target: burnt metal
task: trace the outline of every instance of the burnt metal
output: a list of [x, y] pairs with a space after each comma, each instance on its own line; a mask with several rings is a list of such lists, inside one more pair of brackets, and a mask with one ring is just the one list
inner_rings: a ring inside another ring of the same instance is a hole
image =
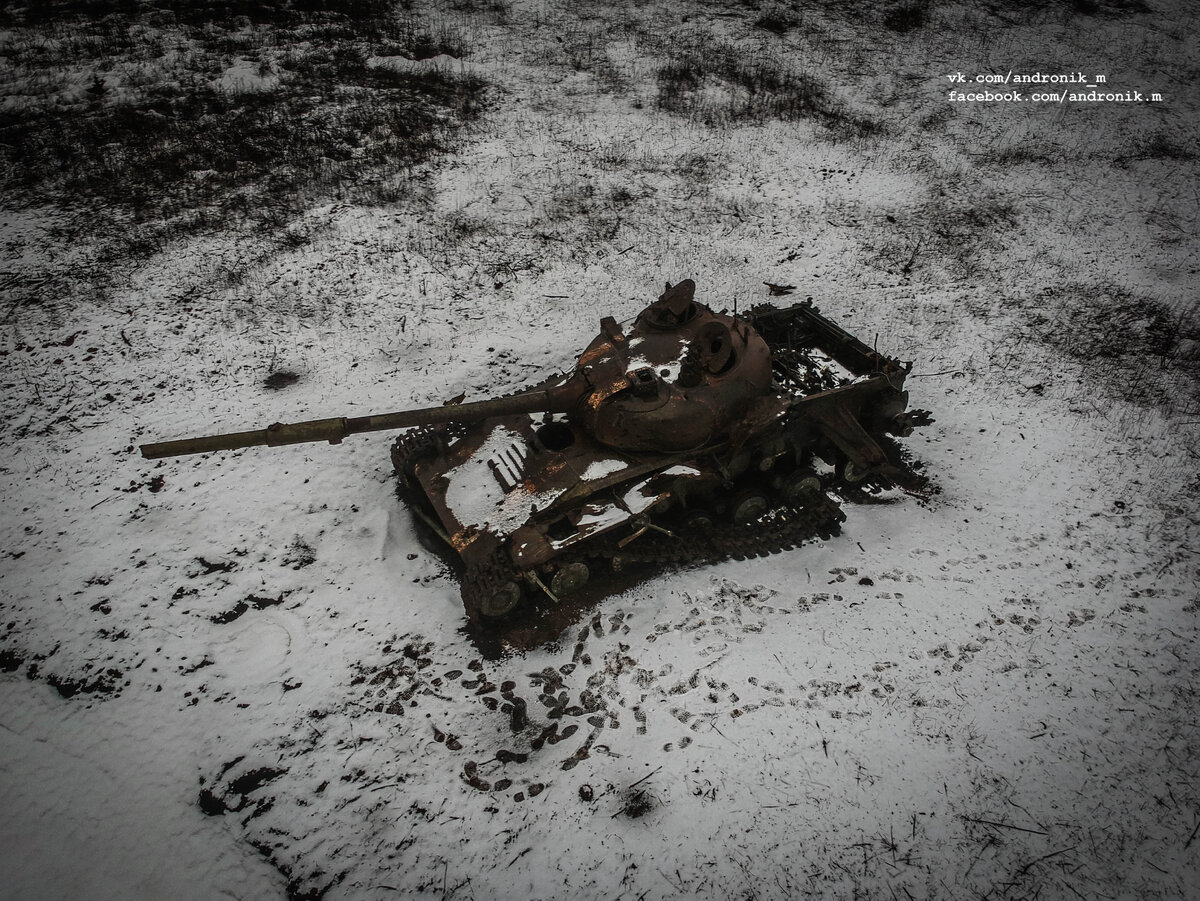
[[823, 316], [810, 300], [782, 308], [764, 304], [739, 314], [717, 313], [695, 299], [696, 286], [690, 278], [668, 288], [628, 325], [606, 316], [572, 371], [507, 397], [373, 416], [317, 420], [217, 436], [142, 445], [146, 458], [316, 441], [335, 443], [359, 432], [403, 429], [391, 448], [401, 495], [461, 565], [463, 603], [472, 622], [487, 622], [572, 596], [594, 594], [596, 585], [639, 566], [679, 566], [770, 553], [837, 532], [845, 514], [829, 495], [910, 482], [914, 476], [889, 455], [890, 435], [902, 437], [931, 420], [925, 411], [909, 411], [904, 383], [912, 365], [880, 354]]

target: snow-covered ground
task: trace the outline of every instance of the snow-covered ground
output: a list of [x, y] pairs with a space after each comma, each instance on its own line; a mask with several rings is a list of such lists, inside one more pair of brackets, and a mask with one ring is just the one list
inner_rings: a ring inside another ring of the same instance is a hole
[[[298, 214], [281, 234], [237, 225], [167, 241], [155, 254], [112, 258], [93, 209], [12, 204], [1, 212], [4, 424], [0, 433], [0, 898], [387, 898], [427, 892], [445, 898], [1180, 898], [1200, 887], [1200, 732], [1195, 680], [1200, 609], [1197, 342], [1197, 68], [1193, 6], [1168, 2], [995, 7], [934, 3], [908, 31], [896, 8], [571, 5], [540, 0], [420, 11], [471, 51], [419, 64], [463, 68], [497, 85], [490, 111], [420, 173], [419, 199], [383, 205], [328, 199]], [[842, 536], [781, 554], [661, 576], [599, 603], [550, 644], [492, 656], [471, 643], [453, 575], [422, 546], [392, 488], [387, 435], [148, 463], [136, 444], [301, 419], [383, 412], [509, 391], [571, 364], [608, 314], [624, 319], [685, 276], [716, 309], [766, 300], [764, 281], [794, 286], [852, 332], [916, 366], [908, 387], [937, 421], [906, 441], [941, 493], [849, 507]], [[1111, 90], [1161, 91], [1161, 103], [950, 103], [950, 74], [1078, 71], [1106, 74]], [[762, 68], [817, 79], [830, 96], [822, 115], [741, 116], [750, 96], [736, 78], [666, 79], [662, 66], [731, 49]], [[250, 63], [229, 62], [239, 90], [273, 90]], [[776, 12], [784, 33], [755, 24]]]

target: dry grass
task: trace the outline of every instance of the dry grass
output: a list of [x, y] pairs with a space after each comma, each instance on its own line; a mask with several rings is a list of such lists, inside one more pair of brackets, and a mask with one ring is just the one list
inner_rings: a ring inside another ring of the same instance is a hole
[[5, 191], [29, 204], [97, 202], [129, 211], [142, 221], [167, 219], [183, 230], [248, 219], [277, 228], [315, 199], [341, 196], [364, 202], [397, 200], [396, 174], [410, 172], [450, 146], [456, 128], [479, 114], [486, 87], [480, 79], [416, 65], [406, 69], [369, 64], [370, 57], [405, 57], [416, 62], [440, 54], [462, 57], [469, 51], [451, 28], [427, 29], [414, 17], [400, 17], [386, 0], [174, 3], [154, 0], [131, 4], [100, 0], [6, 8], [5, 68], [0, 73], [12, 101], [0, 117], [0, 153]]

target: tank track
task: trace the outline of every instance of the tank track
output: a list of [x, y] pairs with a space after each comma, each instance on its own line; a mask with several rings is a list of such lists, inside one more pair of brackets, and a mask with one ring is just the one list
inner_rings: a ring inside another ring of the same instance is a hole
[[[586, 563], [593, 574], [593, 592], [599, 585], [602, 595], [604, 582], [613, 573], [634, 566], [648, 567], [661, 572], [711, 565], [728, 559], [741, 560], [768, 556], [789, 550], [816, 539], [827, 539], [838, 534], [846, 516], [837, 504], [822, 492], [813, 495], [805, 505], [777, 505], [752, 524], [716, 523], [708, 527], [674, 528], [669, 535], [653, 531], [647, 532], [624, 547], [618, 544], [624, 535], [606, 536], [583, 551], [556, 558], [555, 563], [562, 567], [578, 562]], [[484, 603], [507, 583], [525, 581], [502, 550], [498, 550], [487, 563], [469, 569], [461, 578], [464, 604], [471, 619], [479, 616]]]
[[411, 466], [423, 459], [436, 455], [440, 451], [450, 442], [466, 429], [459, 425], [442, 425], [440, 426], [418, 426], [399, 433], [394, 439], [391, 451], [393, 466], [398, 479], [398, 493], [405, 502], [415, 502], [420, 494], [411, 481]]

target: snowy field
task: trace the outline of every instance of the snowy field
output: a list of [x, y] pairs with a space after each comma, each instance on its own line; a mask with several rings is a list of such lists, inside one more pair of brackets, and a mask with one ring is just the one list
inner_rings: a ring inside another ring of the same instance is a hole
[[[547, 0], [406, 4], [327, 4], [245, 3], [81, 2], [5, 7], [0, 34], [5, 195], [0, 210], [0, 382], [7, 411], [0, 436], [0, 899], [607, 898], [1088, 899], [1200, 897], [1200, 559], [1200, 306], [1196, 7], [1180, 0], [1049, 3], [569, 3]], [[904, 442], [940, 491], [847, 507], [843, 535], [777, 555], [666, 574], [599, 602], [550, 643], [495, 653], [469, 638], [454, 573], [422, 546], [393, 490], [388, 436], [148, 462], [136, 444], [318, 417], [384, 412], [511, 391], [572, 365], [605, 314], [628, 319], [672, 282], [691, 277], [714, 309], [766, 301], [764, 282], [790, 285], [861, 339], [916, 365], [907, 387], [937, 421]], [[1082, 73], [1107, 92], [1141, 91], [1141, 102], [1027, 99], [1080, 85], [1012, 85], [1015, 75]], [[1022, 91], [1024, 102], [949, 101], [950, 90]], [[158, 127], [179, 142], [141, 158], [140, 141]]]

